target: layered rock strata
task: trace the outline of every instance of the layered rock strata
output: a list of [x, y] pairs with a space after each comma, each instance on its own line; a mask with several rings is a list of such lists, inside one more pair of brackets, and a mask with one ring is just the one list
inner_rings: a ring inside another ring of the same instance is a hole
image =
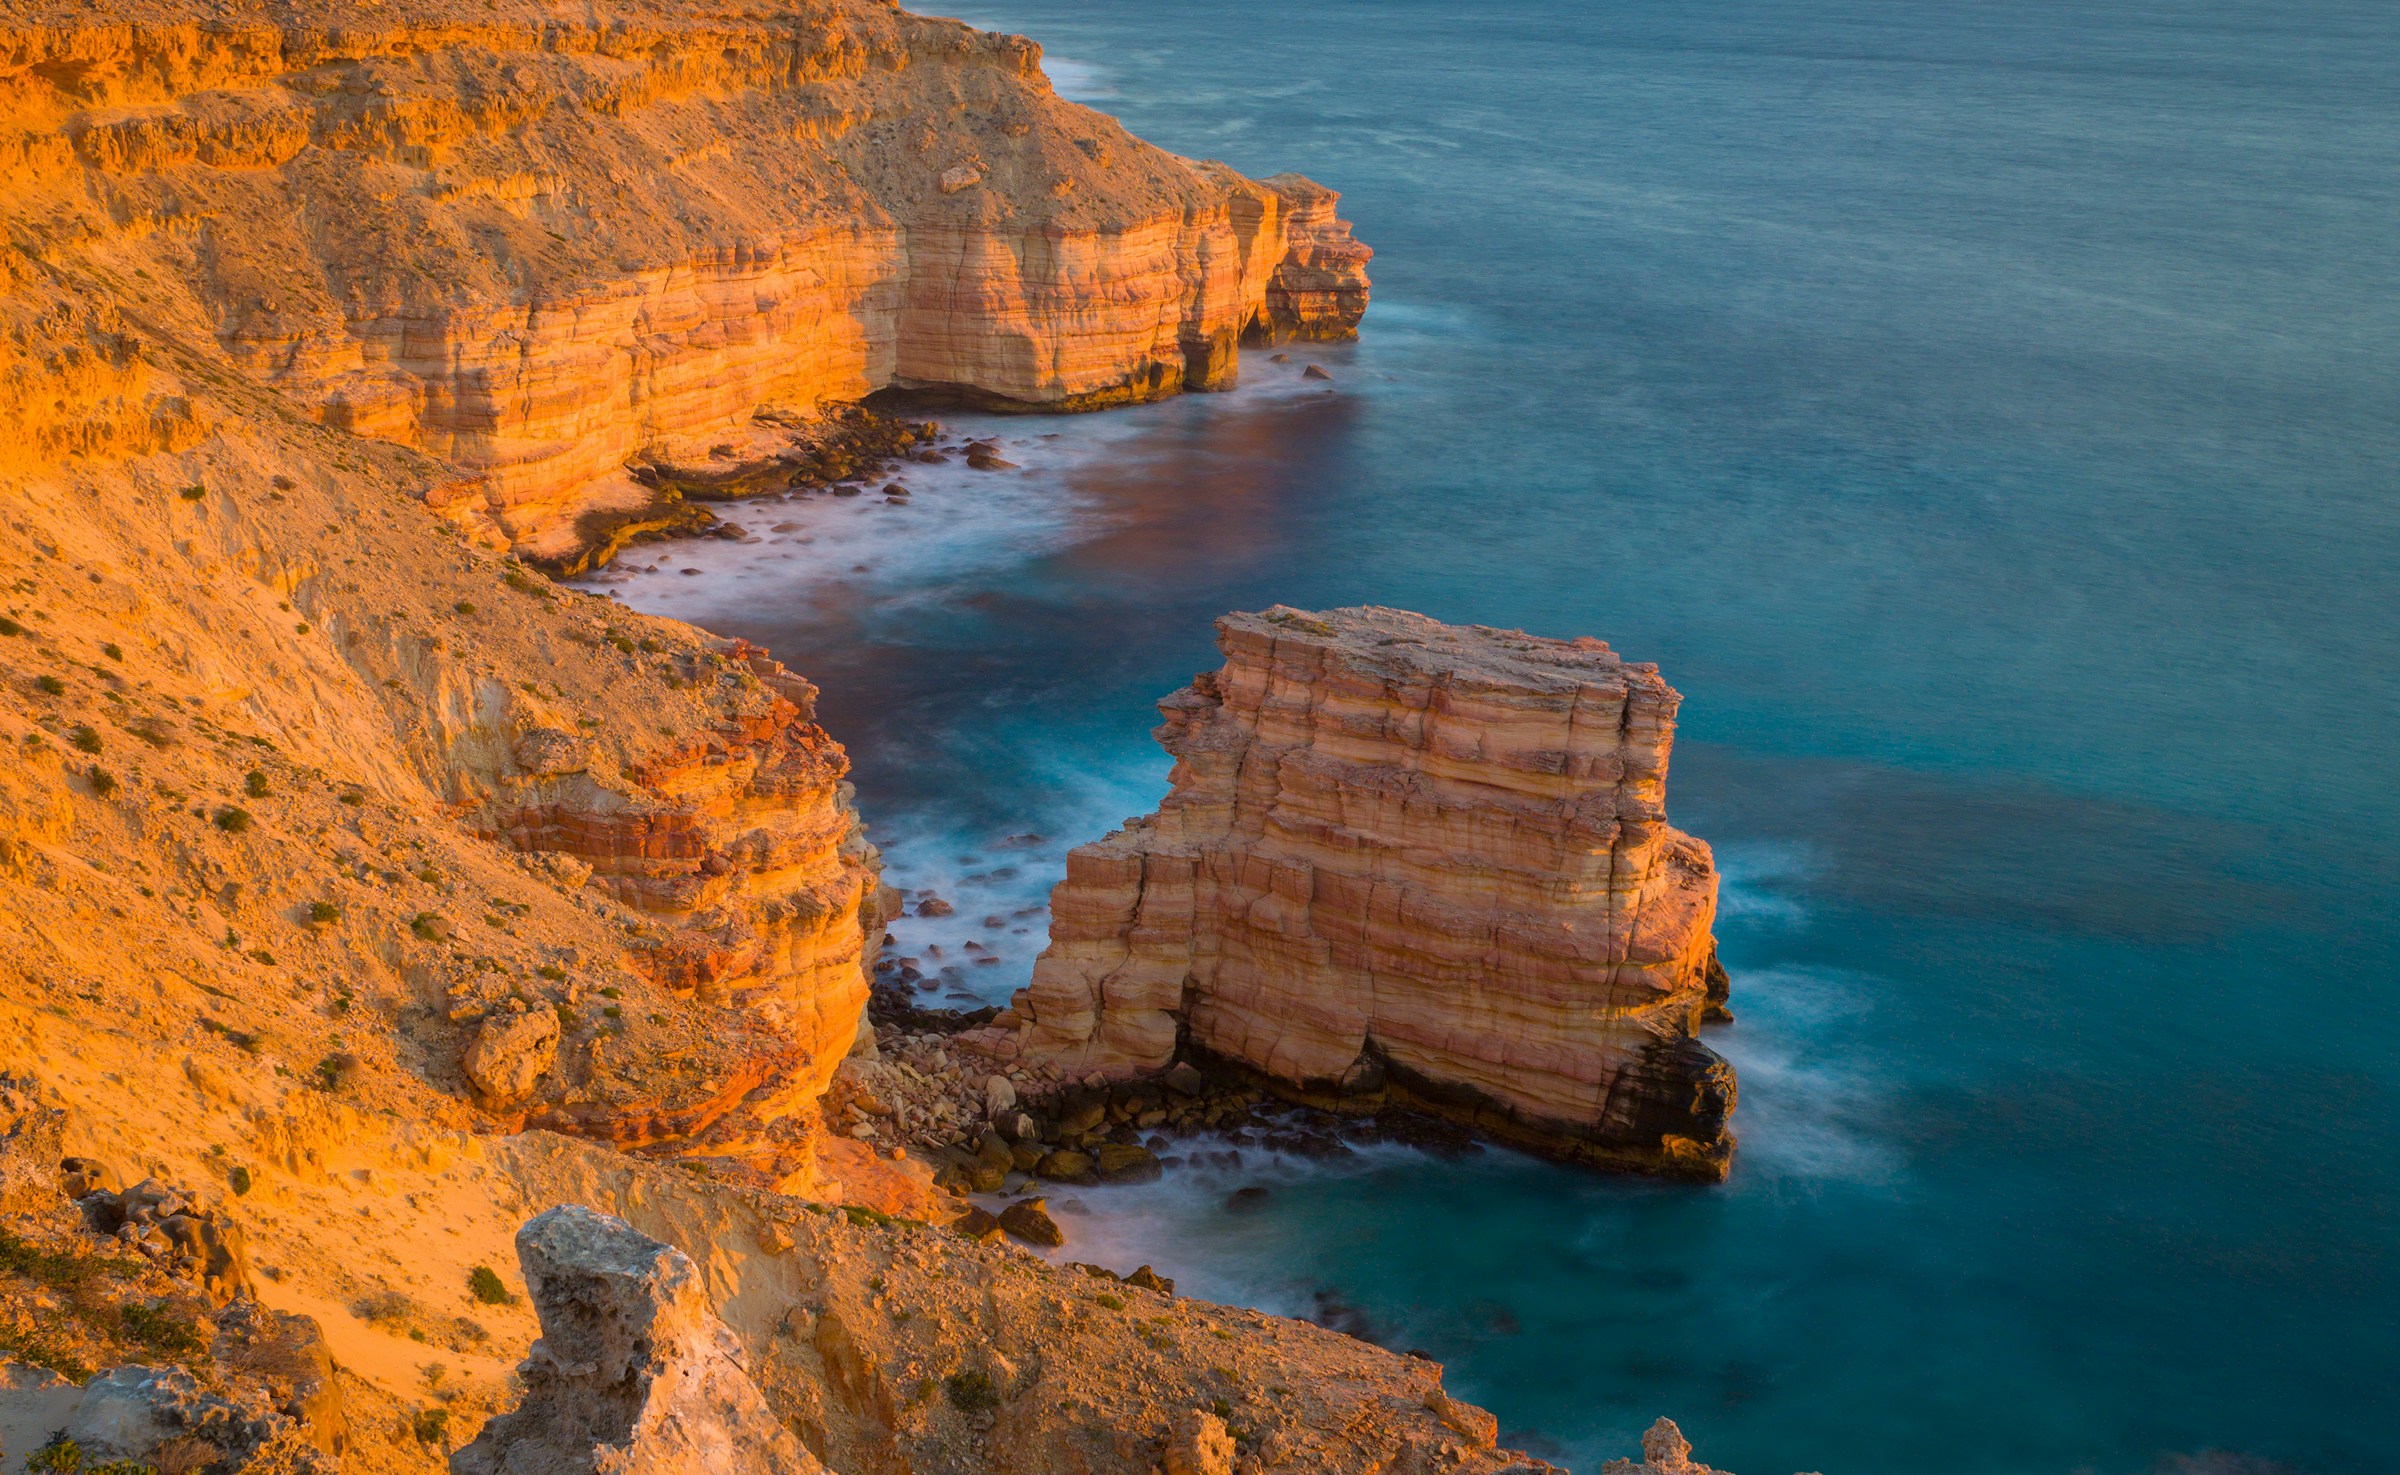
[[[61, 0], [14, 0], [0, 11], [0, 155], [26, 219], [22, 250], [104, 249], [117, 306], [204, 337], [332, 428], [404, 442], [470, 472], [435, 498], [451, 517], [522, 554], [562, 561], [659, 500], [626, 467], [711, 459], [770, 471], [793, 456], [818, 408], [888, 387], [942, 391], [989, 403], [1077, 409], [1231, 384], [1241, 338], [1347, 336], [1365, 307], [1365, 251], [1334, 216], [1333, 193], [1293, 175], [1260, 181], [1162, 152], [1051, 90], [1034, 43], [862, 0], [806, 0], [755, 8], [706, 0], [584, 7], [570, 17], [528, 0], [379, 9], [304, 0], [102, 8]], [[106, 353], [72, 367], [90, 393], [125, 367]]]
[[1625, 662], [1599, 640], [1551, 640], [1371, 607], [1314, 613], [1279, 607], [1218, 622], [1225, 666], [1164, 701], [1158, 738], [1178, 760], [1161, 810], [1073, 853], [1052, 899], [1052, 938], [994, 1048], [1069, 1071], [1121, 1076], [1164, 1070], [1183, 1046], [1244, 1066], [1306, 1097], [1334, 1105], [1400, 1097], [1549, 1152], [1611, 1166], [1706, 1179], [1724, 1176], [1732, 1153], [1733, 1072], [1694, 1033], [1725, 993], [1712, 935], [1717, 880], [1708, 846], [1665, 823], [1664, 788], [1678, 697], [1651, 665]]

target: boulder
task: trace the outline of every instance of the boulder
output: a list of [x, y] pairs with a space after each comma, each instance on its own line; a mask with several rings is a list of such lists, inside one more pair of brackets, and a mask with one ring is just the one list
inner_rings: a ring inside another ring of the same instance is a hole
[[1162, 1449], [1160, 1463], [1167, 1475], [1233, 1475], [1235, 1445], [1225, 1421], [1214, 1413], [1196, 1409], [1186, 1411], [1178, 1417]]
[[449, 1461], [453, 1475], [742, 1475], [823, 1475], [823, 1467], [779, 1422], [744, 1370], [742, 1345], [709, 1307], [698, 1267], [680, 1251], [644, 1236], [621, 1220], [578, 1206], [561, 1206], [535, 1217], [517, 1235], [519, 1259], [543, 1333], [520, 1368], [526, 1394], [517, 1409], [495, 1418]]
[[1004, 1232], [999, 1218], [980, 1206], [970, 1205], [947, 1225], [950, 1231], [964, 1238], [980, 1242], [992, 1239]]
[[482, 1025], [463, 1056], [462, 1066], [480, 1101], [491, 1108], [507, 1108], [530, 1098], [539, 1079], [555, 1065], [560, 1035], [559, 1021], [553, 1011], [538, 1009], [491, 1018]]
[[348, 1447], [348, 1420], [333, 1359], [319, 1323], [312, 1317], [269, 1309], [245, 1300], [218, 1320], [218, 1336], [236, 1338], [244, 1345], [243, 1362], [275, 1388], [279, 1400], [277, 1412], [294, 1421], [312, 1444], [328, 1455], [339, 1455]]
[[1102, 1143], [1095, 1151], [1095, 1165], [1100, 1181], [1112, 1183], [1129, 1183], [1154, 1181], [1161, 1177], [1163, 1169], [1158, 1156], [1146, 1147], [1132, 1144]]
[[1175, 1282], [1171, 1279], [1157, 1274], [1150, 1265], [1145, 1264], [1121, 1278], [1125, 1284], [1167, 1295], [1174, 1294]]
[[986, 1078], [983, 1088], [986, 1116], [996, 1123], [1003, 1117], [1013, 1115], [1019, 1100], [1013, 1083], [1004, 1075], [994, 1074]]
[[91, 1229], [111, 1235], [171, 1272], [197, 1282], [215, 1306], [224, 1306], [252, 1291], [252, 1283], [244, 1236], [238, 1223], [215, 1210], [193, 1203], [180, 1191], [155, 1179], [147, 1179], [119, 1193], [101, 1189], [84, 1194], [79, 1201]]
[[182, 1369], [127, 1366], [105, 1372], [88, 1383], [62, 1435], [76, 1446], [87, 1469], [115, 1461], [154, 1468], [215, 1469], [223, 1475], [333, 1475], [337, 1464], [308, 1441], [291, 1420], [264, 1410], [246, 1408], [202, 1391], [193, 1376]]
[[123, 1185], [121, 1175], [112, 1167], [96, 1159], [70, 1156], [62, 1159], [58, 1165], [60, 1190], [71, 1200], [79, 1200], [94, 1192], [117, 1192]]
[[1046, 1154], [1038, 1160], [1034, 1169], [1035, 1176], [1050, 1181], [1083, 1185], [1098, 1182], [1098, 1172], [1093, 1158], [1083, 1152], [1070, 1149], [1059, 1149]]
[[1005, 1207], [997, 1217], [997, 1223], [1007, 1233], [1030, 1244], [1045, 1247], [1059, 1247], [1065, 1243], [1064, 1233], [1046, 1210], [1046, 1200], [1038, 1197], [1021, 1200]]

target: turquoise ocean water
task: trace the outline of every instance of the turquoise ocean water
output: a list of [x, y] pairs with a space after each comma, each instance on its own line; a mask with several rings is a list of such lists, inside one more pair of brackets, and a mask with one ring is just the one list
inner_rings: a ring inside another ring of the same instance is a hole
[[[1737, 1023], [1711, 1037], [1742, 1071], [1741, 1154], [1729, 1185], [1703, 1190], [1597, 1178], [1495, 1152], [1453, 1163], [1390, 1149], [1327, 1165], [1252, 1158], [1066, 1203], [1077, 1256], [1156, 1264], [1194, 1292], [1304, 1314], [1336, 1303], [1386, 1342], [1435, 1354], [1514, 1441], [1587, 1471], [1672, 1413], [1711, 1463], [1751, 1475], [2151, 1471], [2209, 1449], [2321, 1475], [2400, 1469], [2400, 904], [2400, 10], [2388, 4], [1829, 0], [1562, 3], [992, 0], [967, 17], [1042, 40], [1060, 87], [1174, 151], [1332, 183], [1377, 257], [1375, 305], [1358, 344], [1247, 358], [1241, 390], [1097, 417], [959, 421], [1001, 435], [1021, 472], [928, 468], [909, 507], [819, 500], [737, 511], [761, 541], [656, 549], [609, 581], [627, 601], [763, 640], [819, 683], [897, 882], [957, 899], [957, 916], [899, 928], [903, 950], [945, 949], [964, 995], [997, 999], [1027, 976], [1061, 850], [1153, 805], [1165, 782], [1150, 703], [1212, 664], [1210, 619], [1233, 607], [1377, 602], [1557, 635], [1599, 634], [1685, 691], [1670, 812], [1719, 848]], [[1227, 1192], [1269, 1185], [1264, 1211], [1228, 1213]]]

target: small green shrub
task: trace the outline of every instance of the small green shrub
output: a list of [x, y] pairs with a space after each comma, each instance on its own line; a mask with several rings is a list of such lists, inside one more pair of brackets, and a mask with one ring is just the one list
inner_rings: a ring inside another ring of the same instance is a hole
[[212, 821], [220, 830], [230, 834], [238, 834], [246, 832], [252, 824], [252, 816], [239, 806], [220, 806], [213, 812]]
[[232, 1192], [238, 1196], [246, 1195], [253, 1186], [252, 1174], [246, 1166], [236, 1164], [228, 1170], [228, 1184]]
[[365, 801], [364, 794], [354, 790], [349, 790], [337, 795], [338, 802], [350, 806], [355, 807], [363, 805]]
[[537, 976], [550, 981], [564, 981], [567, 975], [565, 969], [556, 965], [547, 964], [536, 967], [535, 972]]
[[441, 936], [438, 917], [430, 912], [420, 912], [411, 919], [410, 929], [416, 936], [429, 941], [439, 941]]
[[66, 689], [63, 680], [53, 675], [46, 674], [36, 678], [34, 685], [43, 694], [54, 696], [63, 695]]
[[471, 601], [459, 600], [454, 605], [455, 612], [463, 616], [470, 616], [476, 613], [476, 607]]
[[950, 1403], [962, 1412], [974, 1413], [993, 1410], [999, 1407], [1000, 1397], [988, 1374], [978, 1370], [965, 1370], [948, 1376], [944, 1381], [944, 1391]]
[[309, 921], [316, 924], [329, 924], [339, 919], [341, 915], [341, 908], [333, 902], [319, 900], [309, 904], [307, 913]]
[[270, 788], [266, 775], [261, 771], [253, 769], [247, 773], [244, 780], [244, 790], [247, 795], [254, 798], [263, 798], [269, 794]]
[[1104, 1292], [1094, 1297], [1095, 1303], [1110, 1310], [1123, 1310], [1126, 1303], [1121, 1297], [1113, 1293]]
[[420, 1443], [439, 1445], [445, 1443], [450, 1410], [440, 1407], [432, 1407], [418, 1410], [413, 1419], [413, 1434]]
[[0, 616], [0, 637], [16, 637], [24, 634], [24, 627], [12, 618]]
[[207, 1348], [207, 1339], [196, 1324], [172, 1315], [164, 1306], [129, 1303], [121, 1308], [121, 1319], [126, 1335], [131, 1339], [160, 1352], [181, 1355], [195, 1354]]
[[102, 797], [112, 794], [118, 787], [118, 782], [108, 770], [95, 766], [88, 771], [87, 779], [94, 793]]
[[102, 740], [100, 734], [88, 724], [80, 724], [71, 730], [70, 739], [71, 745], [83, 752], [90, 754], [97, 754], [102, 751]]
[[204, 485], [196, 483], [180, 489], [179, 496], [185, 501], [198, 501], [204, 499], [207, 495], [207, 490]]
[[101, 649], [104, 655], [114, 661], [123, 661], [123, 651], [116, 643], [110, 642], [102, 644]]
[[468, 1279], [469, 1289], [475, 1300], [483, 1304], [495, 1306], [513, 1304], [516, 1299], [495, 1271], [488, 1266], [478, 1265], [471, 1270]]

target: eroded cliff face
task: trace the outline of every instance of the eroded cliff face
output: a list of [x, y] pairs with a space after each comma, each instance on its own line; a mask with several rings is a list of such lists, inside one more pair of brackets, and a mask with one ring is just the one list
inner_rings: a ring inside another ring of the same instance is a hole
[[986, 403], [1085, 408], [1231, 384], [1241, 338], [1348, 336], [1365, 306], [1365, 251], [1334, 216], [1332, 193], [1293, 175], [1253, 183], [1222, 165], [1176, 159], [1051, 92], [1033, 43], [860, 0], [753, 8], [692, 1], [559, 12], [523, 1], [388, 9], [303, 0], [91, 6], [19, 0], [0, 12], [0, 139], [18, 243], [39, 258], [82, 255], [105, 302], [218, 349], [326, 425], [427, 450], [472, 474], [437, 499], [466, 528], [528, 557], [570, 560], [589, 527], [660, 496], [624, 470], [648, 457], [775, 466], [812, 410], [890, 386], [947, 392]]
[[1231, 1060], [1328, 1104], [1401, 1097], [1546, 1151], [1639, 1171], [1721, 1178], [1732, 1156], [1733, 1072], [1694, 1032], [1725, 996], [1711, 931], [1718, 885], [1708, 846], [1665, 823], [1664, 788], [1678, 696], [1649, 665], [1624, 662], [1598, 640], [1557, 641], [1372, 608], [1313, 613], [1279, 607], [1218, 622], [1226, 665], [1161, 703], [1160, 740], [1178, 760], [1161, 810], [1069, 855], [1067, 879], [1053, 892], [1051, 944], [991, 1046], [1025, 1059], [1114, 1076], [1165, 1069], [1181, 1045]]

